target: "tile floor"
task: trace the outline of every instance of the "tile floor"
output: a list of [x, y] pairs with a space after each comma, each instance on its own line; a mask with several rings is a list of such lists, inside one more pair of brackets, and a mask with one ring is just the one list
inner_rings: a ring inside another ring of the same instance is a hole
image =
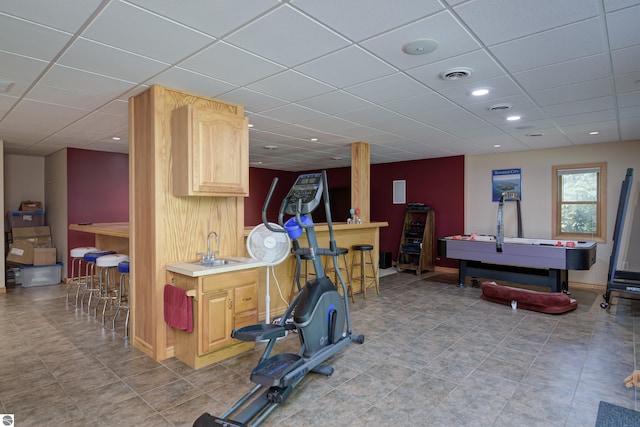
[[[482, 301], [479, 289], [429, 281], [430, 274], [404, 272], [384, 277], [381, 281], [381, 296], [364, 299], [357, 294], [352, 314], [354, 331], [367, 336], [364, 345], [353, 344], [331, 360], [336, 373], [331, 378], [308, 375], [287, 402], [267, 418], [265, 426], [522, 426], [594, 426], [600, 400], [639, 410], [637, 390], [624, 387], [623, 379], [635, 369], [636, 340], [640, 302], [615, 298], [607, 311], [600, 308], [600, 290], [571, 289], [581, 305], [576, 311], [563, 315], [546, 315]], [[190, 426], [203, 411], [220, 414], [252, 386], [247, 377], [260, 353], [255, 351], [195, 372], [175, 358], [158, 363], [131, 346], [122, 337], [122, 322], [114, 333], [64, 301], [64, 285], [35, 288], [15, 288], [0, 296], [0, 411], [15, 414], [16, 426]], [[297, 335], [291, 334], [277, 345], [289, 352], [296, 347]]]

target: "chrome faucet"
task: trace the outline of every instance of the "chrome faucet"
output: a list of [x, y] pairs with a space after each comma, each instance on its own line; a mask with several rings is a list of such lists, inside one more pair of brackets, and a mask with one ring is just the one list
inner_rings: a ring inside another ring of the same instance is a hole
[[[215, 261], [215, 254], [218, 253], [219, 247], [219, 238], [218, 234], [214, 231], [212, 231], [208, 233], [207, 238], [207, 251], [205, 255], [203, 257], [203, 262], [210, 262]], [[216, 251], [212, 252], [211, 251], [211, 246], [210, 241], [212, 233], [215, 237], [216, 247]]]

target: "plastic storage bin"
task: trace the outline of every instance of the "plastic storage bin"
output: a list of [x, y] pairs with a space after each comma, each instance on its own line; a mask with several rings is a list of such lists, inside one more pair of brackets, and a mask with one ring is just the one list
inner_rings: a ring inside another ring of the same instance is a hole
[[21, 274], [22, 287], [29, 287], [61, 284], [61, 277], [62, 263], [56, 263], [58, 264], [39, 266], [24, 266], [20, 268]]

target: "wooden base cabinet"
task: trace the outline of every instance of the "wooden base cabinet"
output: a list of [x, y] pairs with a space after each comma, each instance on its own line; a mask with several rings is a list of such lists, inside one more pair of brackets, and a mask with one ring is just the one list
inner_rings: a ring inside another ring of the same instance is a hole
[[191, 333], [175, 330], [174, 356], [196, 370], [254, 348], [254, 343], [242, 342], [231, 338], [232, 329], [258, 323], [258, 303], [257, 299], [258, 281], [258, 269], [250, 269], [199, 277], [190, 277], [171, 272], [167, 272], [169, 282], [183, 289], [196, 291], [194, 306], [194, 329]]

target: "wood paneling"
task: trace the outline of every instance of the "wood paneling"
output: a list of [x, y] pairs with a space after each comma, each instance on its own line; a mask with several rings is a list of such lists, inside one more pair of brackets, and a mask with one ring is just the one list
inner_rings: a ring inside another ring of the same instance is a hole
[[368, 143], [362, 142], [356, 142], [351, 145], [352, 150], [351, 167], [351, 204], [352, 208], [358, 208], [360, 212], [359, 215], [363, 222], [369, 222], [371, 217], [370, 212], [370, 147]]
[[173, 355], [174, 332], [165, 325], [163, 317], [163, 290], [165, 282], [165, 264], [197, 259], [196, 253], [206, 250], [206, 236], [213, 229], [220, 235], [219, 256], [233, 256], [242, 254], [243, 232], [243, 197], [177, 197], [172, 194], [172, 147], [171, 116], [174, 109], [189, 104], [230, 114], [244, 115], [243, 108], [156, 85], [146, 91], [130, 99], [130, 201], [132, 286], [131, 317], [131, 341], [156, 360], [162, 360]]

